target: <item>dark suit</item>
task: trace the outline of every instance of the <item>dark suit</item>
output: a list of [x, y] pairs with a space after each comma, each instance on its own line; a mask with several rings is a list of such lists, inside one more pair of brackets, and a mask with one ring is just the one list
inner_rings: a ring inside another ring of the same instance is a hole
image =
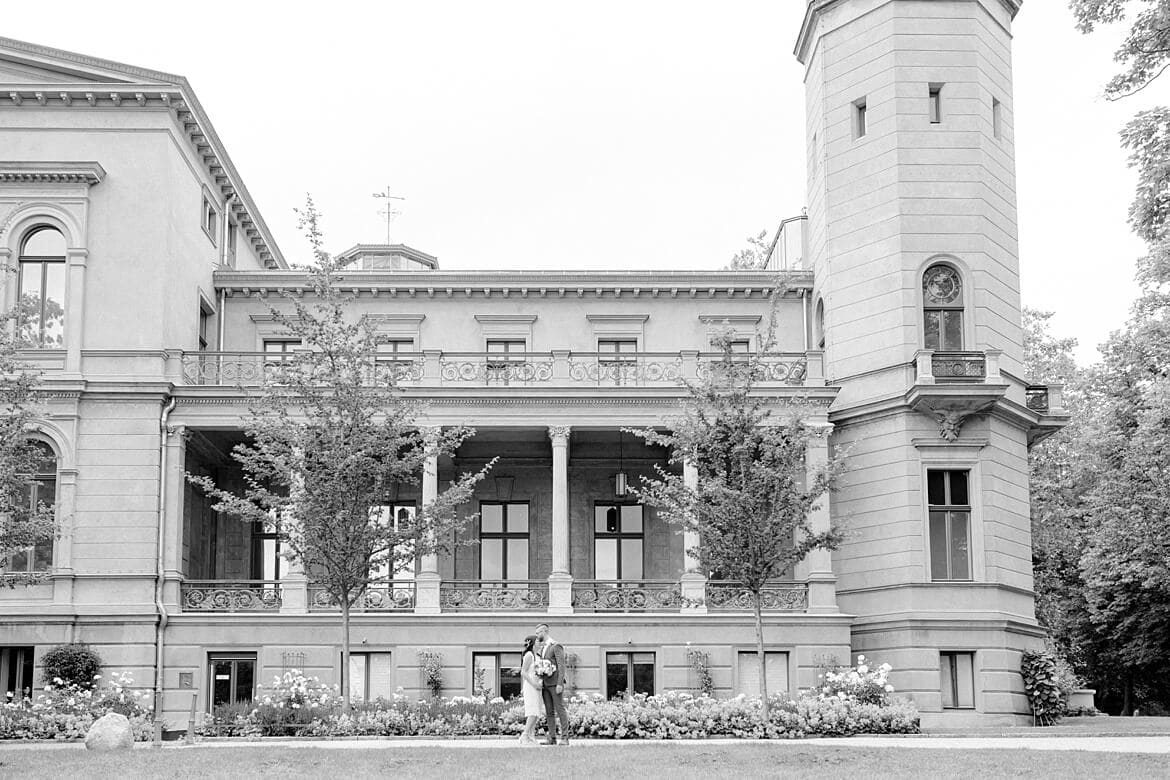
[[555, 673], [543, 678], [542, 696], [545, 708], [549, 742], [555, 741], [557, 731], [556, 722], [560, 723], [561, 740], [567, 743], [570, 733], [570, 725], [562, 694], [557, 688], [564, 685], [565, 676], [564, 671], [565, 655], [563, 647], [557, 642], [541, 646], [540, 657], [552, 660], [556, 667]]

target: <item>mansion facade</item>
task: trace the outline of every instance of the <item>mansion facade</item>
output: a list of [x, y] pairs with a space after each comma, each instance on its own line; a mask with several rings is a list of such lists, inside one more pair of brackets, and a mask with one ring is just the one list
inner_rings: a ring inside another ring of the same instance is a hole
[[[813, 687], [822, 669], [864, 655], [893, 665], [892, 683], [931, 720], [1011, 723], [1027, 714], [1019, 656], [1045, 639], [1033, 612], [1027, 447], [1066, 424], [1059, 389], [1024, 374], [1016, 230], [1010, 31], [1020, 0], [809, 0], [795, 55], [806, 66], [808, 214], [782, 223], [767, 270], [460, 271], [406, 245], [360, 245], [346, 251], [345, 287], [379, 330], [379, 359], [393, 364], [407, 396], [424, 402], [425, 425], [475, 428], [454, 457], [430, 461], [416, 489], [404, 487], [387, 512], [407, 516], [435, 495], [441, 482], [498, 458], [466, 511], [479, 514], [451, 555], [421, 557], [415, 570], [386, 577], [354, 608], [352, 678], [360, 697], [426, 692], [419, 652], [442, 654], [444, 694], [518, 693], [519, 640], [541, 621], [570, 650], [570, 688], [611, 694], [697, 688], [690, 654], [705, 652], [719, 697], [757, 690], [753, 616], [743, 587], [707, 576], [685, 552], [695, 544], [621, 490], [670, 456], [622, 429], [668, 425], [685, 393], [681, 380], [701, 377], [713, 364], [712, 335], [730, 327], [736, 351], [758, 352], [773, 319], [776, 334], [757, 387], [778, 415], [798, 414], [826, 434], [809, 446], [810, 468], [836, 451], [848, 454], [848, 473], [812, 519], [819, 529], [838, 519], [849, 533], [840, 550], [818, 551], [764, 593], [770, 691]], [[249, 698], [275, 675], [295, 667], [333, 683], [340, 680], [339, 609], [322, 589], [282, 555], [277, 534], [218, 514], [184, 475], [207, 475], [224, 487], [242, 484], [231, 450], [242, 439], [249, 394], [283, 355], [300, 347], [270, 314], [286, 294], [312, 296], [304, 273], [288, 265], [195, 95], [184, 78], [0, 37], [0, 261], [19, 270], [0, 281], [2, 307], [20, 306], [21, 356], [44, 372], [44, 415], [33, 432], [46, 454], [36, 490], [56, 508], [62, 532], [53, 545], [10, 555], [4, 568], [45, 573], [42, 584], [0, 590], [0, 682], [13, 692], [39, 685], [39, 656], [58, 643], [85, 642], [143, 687], [158, 687], [166, 721], [182, 725], [194, 699], [198, 712]], [[788, 279], [773, 316], [769, 299], [780, 270]]]

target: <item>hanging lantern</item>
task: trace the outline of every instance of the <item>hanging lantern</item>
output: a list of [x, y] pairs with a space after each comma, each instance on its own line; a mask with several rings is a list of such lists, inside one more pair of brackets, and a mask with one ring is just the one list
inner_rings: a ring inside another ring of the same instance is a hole
[[614, 492], [617, 497], [622, 498], [628, 495], [628, 477], [624, 472], [623, 432], [619, 428], [619, 470], [614, 479]]

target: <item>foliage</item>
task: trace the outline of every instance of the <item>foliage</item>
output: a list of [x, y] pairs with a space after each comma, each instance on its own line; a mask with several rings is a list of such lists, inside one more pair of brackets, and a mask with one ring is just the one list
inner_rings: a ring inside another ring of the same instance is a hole
[[101, 656], [84, 644], [65, 644], [52, 648], [42, 657], [42, 673], [45, 680], [63, 680], [65, 685], [74, 685], [87, 689], [93, 689], [99, 680], [102, 663]]
[[709, 655], [704, 651], [694, 648], [688, 648], [687, 653], [688, 660], [692, 669], [695, 673], [700, 693], [704, 696], [712, 696], [714, 692], [714, 680], [709, 669]]
[[1093, 32], [1098, 25], [1109, 24], [1131, 19], [1131, 26], [1114, 57], [1125, 69], [1111, 80], [1104, 89], [1110, 100], [1125, 97], [1144, 89], [1170, 66], [1170, 0], [1070, 0], [1069, 4], [1077, 21], [1078, 29], [1085, 33]]
[[[753, 595], [761, 689], [766, 717], [769, 701], [766, 688], [761, 592], [770, 580], [781, 578], [815, 549], [835, 549], [842, 537], [837, 527], [814, 528], [808, 520], [827, 498], [843, 463], [833, 457], [820, 464], [805, 463], [809, 447], [826, 434], [795, 415], [785, 422], [777, 421], [762, 395], [753, 391], [754, 380], [762, 372], [761, 358], [771, 346], [770, 334], [758, 356], [732, 354], [730, 334], [724, 333], [716, 339], [721, 359], [709, 365], [701, 382], [689, 383], [681, 417], [669, 422], [669, 434], [653, 430], [633, 431], [650, 443], [667, 447], [673, 472], [659, 467], [656, 478], [646, 478], [632, 490], [641, 501], [657, 508], [665, 521], [698, 534], [700, 546], [686, 552], [698, 559], [703, 570], [724, 579], [737, 580]], [[698, 488], [689, 487], [683, 473], [689, 465], [698, 471]]]
[[1067, 699], [1060, 686], [1055, 658], [1046, 651], [1027, 651], [1022, 654], [1021, 671], [1023, 676], [1025, 691], [1033, 711], [1036, 724], [1043, 726], [1055, 725], [1065, 715]]
[[[309, 198], [300, 220], [316, 260], [308, 275], [311, 295], [286, 294], [271, 310], [274, 321], [303, 347], [266, 368], [262, 387], [252, 397], [244, 429], [251, 441], [237, 446], [232, 454], [244, 469], [244, 495], [219, 488], [211, 477], [188, 474], [188, 479], [215, 499], [214, 510], [269, 528], [280, 536], [282, 545], [342, 608], [342, 672], [348, 672], [350, 607], [362, 597], [371, 582], [390, 572], [413, 567], [417, 557], [447, 550], [456, 530], [470, 519], [458, 512], [488, 469], [461, 475], [420, 508], [414, 518], [391, 518], [381, 509], [391, 504], [400, 484], [417, 484], [428, 459], [452, 454], [474, 431], [460, 427], [424, 432], [420, 427], [420, 407], [404, 398], [396, 382], [396, 367], [376, 362], [378, 336], [368, 315], [351, 316], [353, 297], [345, 292], [341, 265], [323, 249], [318, 213]], [[348, 680], [343, 678], [342, 691], [349, 698]]]
[[816, 694], [821, 698], [832, 698], [847, 699], [865, 704], [886, 705], [890, 703], [890, 695], [895, 690], [888, 680], [888, 675], [892, 668], [887, 662], [872, 668], [866, 662], [864, 655], [859, 655], [856, 668], [828, 670], [820, 676], [823, 681]]
[[724, 270], [762, 270], [766, 268], [772, 246], [767, 239], [767, 230], [762, 230], [758, 235], [747, 237], [748, 246], [736, 254]]
[[421, 650], [417, 653], [420, 669], [424, 678], [424, 683], [431, 691], [434, 698], [440, 698], [443, 686], [443, 679], [442, 675], [443, 665], [443, 655], [438, 652]]
[[[56, 532], [53, 509], [42, 502], [30, 506], [29, 489], [31, 475], [37, 474], [41, 456], [39, 448], [28, 435], [35, 421], [41, 396], [40, 389], [41, 373], [21, 360], [18, 351], [19, 345], [11, 323], [19, 317], [15, 311], [0, 312], [0, 573], [13, 555], [21, 555], [29, 547], [50, 544]], [[11, 586], [36, 584], [45, 580], [47, 572], [11, 571], [0, 575], [0, 585]], [[15, 269], [0, 263], [0, 288], [8, 284], [3, 274], [14, 273]]]
[[116, 712], [129, 718], [136, 741], [149, 740], [153, 734], [150, 692], [133, 690], [133, 678], [128, 674], [114, 673], [106, 686], [90, 687], [67, 683], [58, 677], [34, 698], [0, 704], [0, 739], [68, 740], [84, 738], [91, 725], [102, 716], [110, 712]]

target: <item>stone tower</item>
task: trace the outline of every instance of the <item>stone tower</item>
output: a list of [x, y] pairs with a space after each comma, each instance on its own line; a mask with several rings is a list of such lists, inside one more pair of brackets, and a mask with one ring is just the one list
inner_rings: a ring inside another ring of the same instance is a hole
[[927, 717], [1007, 721], [1028, 712], [1019, 674], [1020, 652], [1043, 642], [1035, 619], [1032, 587], [1027, 446], [1062, 424], [1058, 389], [1031, 388], [1023, 374], [1012, 110], [1011, 25], [1021, 0], [810, 0], [795, 52], [806, 69], [808, 164], [808, 251], [803, 263], [815, 272], [814, 331], [825, 350], [827, 380], [842, 389], [831, 413], [834, 447], [848, 450], [851, 469], [832, 509], [852, 534], [834, 558], [841, 610], [855, 615], [853, 649], [894, 665], [898, 690], [912, 694]]

